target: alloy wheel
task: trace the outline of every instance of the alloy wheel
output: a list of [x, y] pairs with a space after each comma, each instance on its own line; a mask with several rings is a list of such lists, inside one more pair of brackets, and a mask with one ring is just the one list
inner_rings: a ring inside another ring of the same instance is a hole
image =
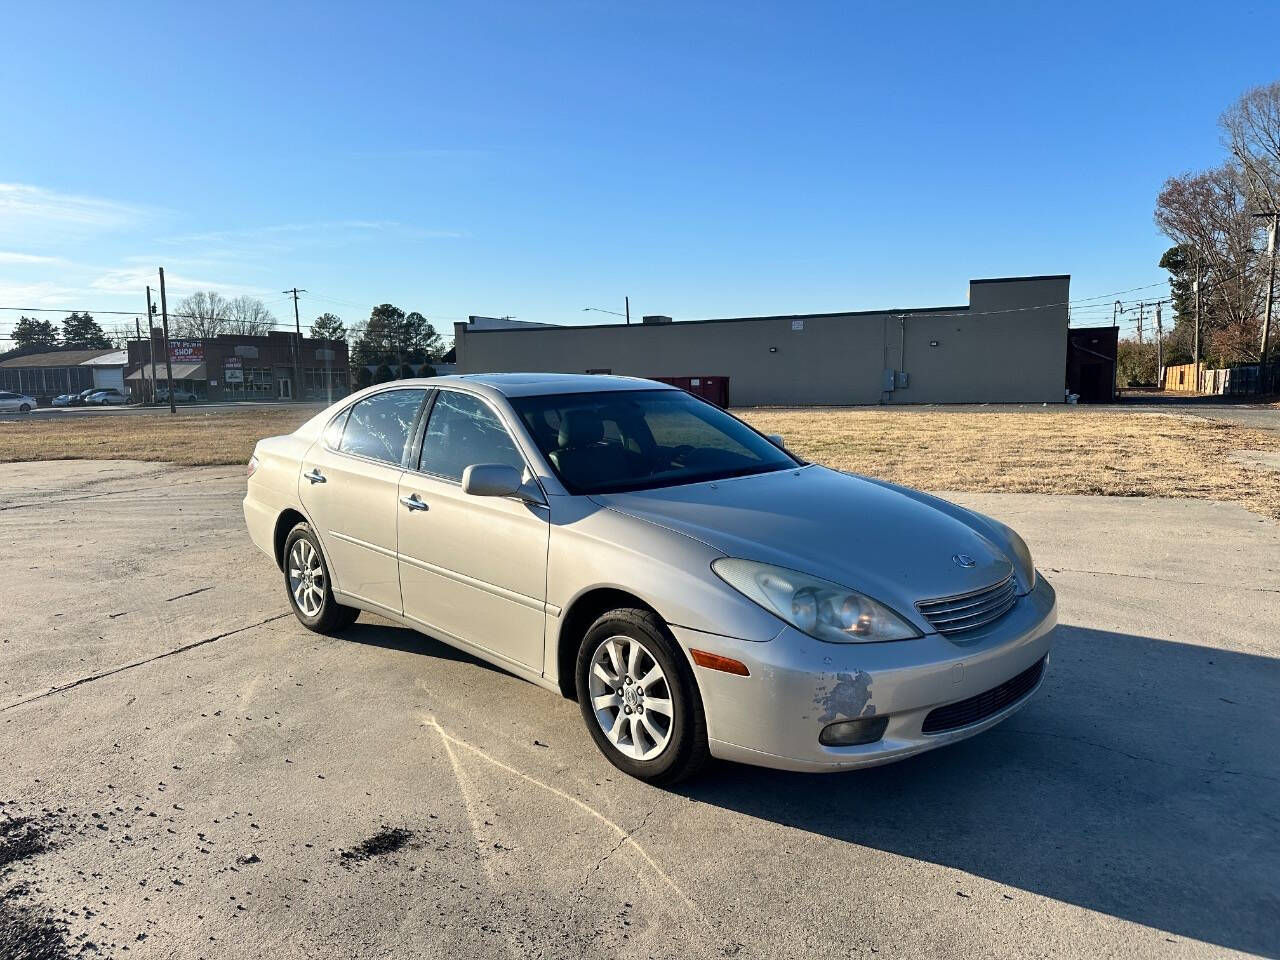
[[610, 743], [627, 757], [641, 761], [652, 760], [661, 754], [670, 741], [675, 726], [671, 690], [663, 670], [649, 649], [632, 637], [617, 635], [602, 641], [592, 655], [589, 678], [590, 695], [594, 715]]
[[326, 575], [320, 554], [307, 538], [301, 537], [295, 541], [289, 556], [289, 584], [295, 602], [303, 614], [308, 617], [315, 617], [319, 615], [324, 604], [326, 584]]

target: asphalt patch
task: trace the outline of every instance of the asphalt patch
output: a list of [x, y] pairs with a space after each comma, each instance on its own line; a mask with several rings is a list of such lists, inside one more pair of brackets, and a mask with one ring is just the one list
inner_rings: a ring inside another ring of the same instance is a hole
[[12, 864], [43, 852], [49, 847], [47, 835], [41, 824], [30, 817], [6, 818], [0, 820], [0, 872]]
[[20, 885], [0, 894], [0, 956], [10, 960], [69, 960], [73, 955], [68, 945], [68, 928], [66, 922], [30, 901], [27, 888]]
[[340, 858], [348, 863], [368, 860], [375, 857], [384, 856], [398, 851], [410, 843], [414, 836], [413, 831], [402, 827], [384, 828], [363, 841], [353, 849], [340, 851]]

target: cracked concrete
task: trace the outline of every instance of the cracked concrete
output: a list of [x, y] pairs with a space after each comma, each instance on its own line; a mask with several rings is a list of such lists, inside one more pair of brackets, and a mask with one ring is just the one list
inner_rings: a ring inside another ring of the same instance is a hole
[[[100, 956], [187, 957], [743, 956], [793, 958], [862, 956], [1010, 957], [1280, 955], [1280, 822], [1273, 812], [1280, 736], [1280, 526], [1233, 506], [1198, 502], [960, 494], [956, 498], [1019, 528], [1059, 593], [1062, 626], [1041, 695], [1013, 720], [971, 741], [896, 765], [839, 776], [797, 776], [722, 764], [677, 791], [651, 788], [621, 775], [596, 752], [576, 706], [417, 634], [365, 616], [343, 640], [310, 635], [287, 616], [277, 572], [247, 544], [238, 510], [244, 480], [222, 469], [66, 462], [1, 466], [0, 512], [0, 549], [9, 561], [0, 591], [0, 816], [15, 821], [50, 811], [67, 830], [55, 846], [10, 864], [0, 879], [36, 911], [65, 920], [68, 943], [94, 942]], [[348, 870], [340, 853], [391, 827], [413, 832], [414, 842]]]

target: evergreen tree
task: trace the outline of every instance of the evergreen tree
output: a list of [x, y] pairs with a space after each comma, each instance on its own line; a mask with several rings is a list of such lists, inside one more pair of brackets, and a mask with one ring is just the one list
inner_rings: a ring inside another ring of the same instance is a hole
[[53, 350], [59, 346], [59, 331], [53, 323], [47, 320], [29, 318], [21, 315], [12, 332], [13, 341], [16, 348], [26, 351], [45, 350]]
[[316, 318], [311, 327], [311, 337], [315, 339], [339, 341], [347, 341], [347, 331], [343, 322], [338, 316], [327, 312]]
[[88, 313], [73, 312], [65, 320], [63, 326], [63, 345], [81, 349], [106, 349], [111, 347], [111, 342], [95, 319]]
[[430, 362], [438, 358], [443, 344], [442, 339], [427, 318], [418, 312], [407, 313], [391, 304], [381, 304], [373, 309], [367, 322], [353, 331], [351, 357], [354, 364], [386, 365], [396, 368], [406, 363], [419, 364]]

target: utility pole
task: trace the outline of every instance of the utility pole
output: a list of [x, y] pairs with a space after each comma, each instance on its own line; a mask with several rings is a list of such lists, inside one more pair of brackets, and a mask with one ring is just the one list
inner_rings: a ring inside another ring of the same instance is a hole
[[295, 287], [281, 292], [292, 295], [295, 315], [295, 330], [294, 355], [295, 383], [294, 400], [299, 400], [302, 390], [300, 361], [301, 363], [301, 338], [298, 299], [299, 294], [308, 291]]
[[1163, 340], [1162, 317], [1162, 304], [1158, 301], [1156, 304], [1156, 334], [1157, 356], [1157, 382], [1161, 389], [1163, 389]]
[[151, 379], [147, 380], [146, 367], [143, 367], [142, 376], [142, 383], [146, 385], [147, 391], [147, 403], [156, 403], [156, 339], [152, 322], [156, 314], [156, 308], [151, 305], [151, 284], [147, 283], [147, 361], [151, 366]]
[[[144, 400], [148, 392], [146, 376], [146, 361], [141, 357], [141, 350], [139, 351], [140, 369], [142, 375], [143, 391]], [[139, 318], [135, 317], [135, 324], [137, 339], [141, 349], [142, 340], [140, 322]]]
[[1193, 282], [1193, 289], [1195, 296], [1194, 335], [1193, 357], [1195, 378], [1194, 387], [1195, 392], [1200, 393], [1200, 341], [1201, 307], [1200, 287], [1201, 271], [1200, 261], [1197, 256], [1195, 274], [1196, 278]]
[[1113, 305], [1113, 327], [1119, 326], [1117, 320], [1119, 315], [1124, 313], [1125, 309], [1122, 305], [1121, 301], [1116, 300]]
[[1280, 211], [1272, 211], [1268, 214], [1257, 214], [1261, 216], [1270, 216], [1271, 221], [1268, 236], [1269, 270], [1259, 368], [1259, 393], [1267, 391], [1267, 368], [1269, 357], [1269, 344], [1275, 286], [1277, 247], [1280, 243]]
[[1137, 329], [1137, 337], [1140, 347], [1143, 343], [1143, 326], [1145, 314], [1145, 301], [1139, 302], [1139, 315]]
[[630, 318], [629, 297], [629, 296], [624, 296], [626, 322], [628, 326], [631, 323]]
[[166, 287], [163, 267], [159, 267], [159, 276], [164, 345], [168, 391], [168, 396], [171, 414], [176, 414], [176, 400], [173, 387], [172, 364], [169, 346], [169, 339], [167, 313]]

